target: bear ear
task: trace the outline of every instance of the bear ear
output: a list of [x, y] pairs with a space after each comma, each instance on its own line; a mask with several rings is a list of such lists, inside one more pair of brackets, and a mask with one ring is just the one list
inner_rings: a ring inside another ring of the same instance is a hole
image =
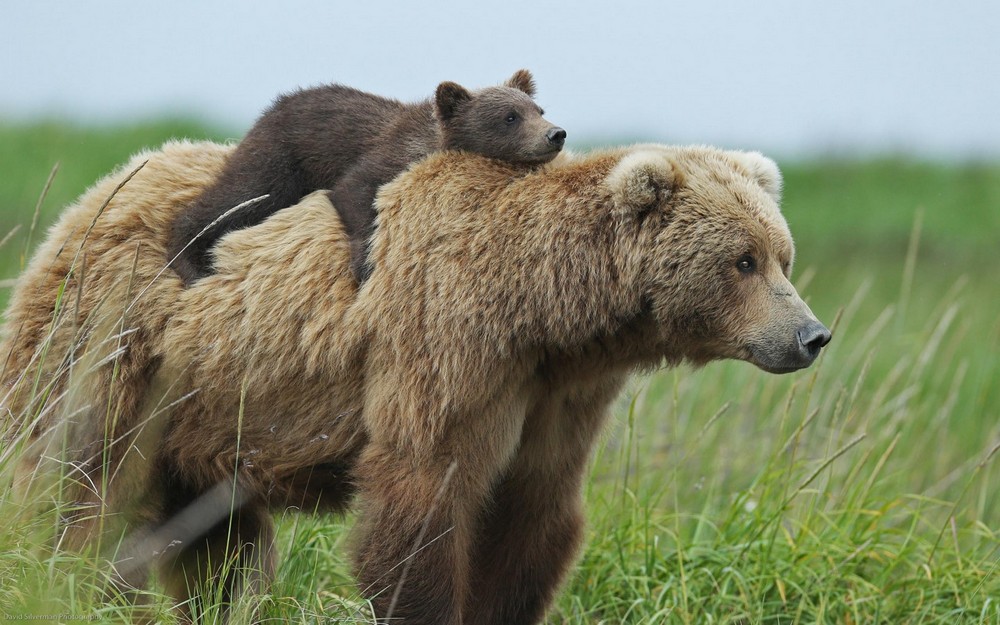
[[521, 69], [514, 73], [512, 77], [506, 81], [505, 86], [520, 90], [529, 96], [533, 98], [536, 92], [536, 86], [532, 75], [530, 71], [526, 69]]
[[443, 121], [447, 121], [454, 117], [460, 105], [471, 100], [472, 96], [469, 91], [457, 83], [448, 81], [440, 83], [436, 90], [435, 99], [438, 118]]
[[609, 174], [606, 180], [616, 210], [625, 213], [646, 213], [668, 197], [682, 182], [682, 176], [675, 163], [661, 152], [649, 150], [641, 150], [625, 155]]
[[738, 152], [731, 152], [734, 157], [774, 200], [779, 205], [781, 201], [783, 181], [781, 173], [776, 163], [759, 152]]

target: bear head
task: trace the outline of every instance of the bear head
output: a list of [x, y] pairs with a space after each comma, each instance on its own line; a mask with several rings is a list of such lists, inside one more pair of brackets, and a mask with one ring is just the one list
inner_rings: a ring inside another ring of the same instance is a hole
[[772, 373], [786, 373], [809, 366], [832, 336], [798, 295], [790, 280], [794, 254], [793, 239], [779, 208], [782, 180], [776, 164], [761, 154], [694, 147], [637, 146], [621, 159], [606, 178], [614, 211], [625, 220], [649, 232], [637, 278], [645, 304], [653, 314], [665, 352], [698, 364], [721, 358], [742, 359]]
[[436, 114], [442, 130], [442, 148], [447, 149], [462, 150], [514, 163], [540, 164], [550, 161], [560, 152], [565, 142], [566, 132], [543, 118], [544, 111], [534, 102], [535, 86], [531, 72], [521, 69], [502, 85], [471, 91], [453, 82], [443, 82], [438, 86], [435, 96]]

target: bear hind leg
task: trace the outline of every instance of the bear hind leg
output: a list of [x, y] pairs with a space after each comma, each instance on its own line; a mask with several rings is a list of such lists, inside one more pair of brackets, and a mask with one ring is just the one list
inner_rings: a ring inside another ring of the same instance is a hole
[[[167, 559], [161, 568], [160, 578], [168, 593], [179, 601], [182, 612], [188, 620], [203, 622], [229, 621], [233, 609], [240, 605], [240, 598], [245, 595], [263, 592], [273, 578], [276, 565], [274, 549], [274, 530], [273, 523], [265, 506], [252, 503], [243, 506]], [[237, 620], [254, 620], [256, 615], [252, 613]]]

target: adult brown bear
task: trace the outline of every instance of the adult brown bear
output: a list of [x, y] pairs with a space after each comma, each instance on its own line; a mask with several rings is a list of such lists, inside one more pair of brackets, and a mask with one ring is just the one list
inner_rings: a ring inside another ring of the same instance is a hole
[[[175, 142], [140, 157], [93, 188], [65, 212], [22, 276], [7, 314], [4, 381], [12, 431], [31, 430], [34, 443], [22, 462], [22, 482], [45, 475], [43, 457], [67, 459], [81, 479], [71, 495], [80, 512], [68, 520], [68, 542], [82, 548], [112, 530], [129, 537], [113, 559], [126, 584], [144, 584], [147, 565], [159, 565], [169, 590], [182, 600], [211, 582], [237, 593], [245, 576], [219, 577], [218, 563], [238, 556], [261, 584], [273, 571], [271, 509], [293, 505], [343, 510], [358, 495], [360, 510], [355, 571], [379, 618], [401, 623], [537, 623], [577, 553], [582, 529], [581, 482], [591, 448], [626, 377], [637, 368], [735, 357], [777, 373], [809, 366], [830, 337], [789, 283], [793, 243], [778, 207], [780, 176], [773, 162], [757, 154], [694, 147], [637, 146], [560, 159], [535, 171], [456, 151], [432, 155], [382, 189], [372, 253], [378, 268], [359, 292], [351, 275], [348, 237], [326, 195], [314, 194], [256, 226], [229, 234], [218, 242], [215, 273], [185, 290], [178, 275], [162, 268], [172, 220], [219, 172], [231, 148]], [[220, 514], [191, 523], [191, 512], [224, 485], [236, 483]], [[133, 178], [114, 193], [124, 174], [149, 159]]]

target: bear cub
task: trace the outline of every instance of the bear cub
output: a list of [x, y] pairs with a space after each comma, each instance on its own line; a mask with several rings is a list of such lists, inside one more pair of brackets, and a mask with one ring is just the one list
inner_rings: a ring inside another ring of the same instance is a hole
[[[440, 83], [433, 98], [412, 105], [335, 84], [283, 94], [258, 120], [230, 157], [218, 178], [173, 224], [167, 256], [186, 285], [211, 273], [211, 250], [217, 240], [227, 232], [256, 225], [278, 210], [293, 205], [312, 191], [326, 188], [351, 240], [351, 268], [360, 285], [371, 274], [366, 254], [376, 215], [373, 203], [378, 189], [414, 162], [438, 150], [463, 150], [514, 163], [541, 164], [553, 160], [565, 144], [566, 132], [543, 119], [543, 110], [534, 102], [535, 86], [531, 72], [521, 69], [502, 85], [471, 91], [453, 82]], [[229, 215], [195, 238], [203, 229], [228, 210], [248, 200], [267, 194], [266, 198]]]

